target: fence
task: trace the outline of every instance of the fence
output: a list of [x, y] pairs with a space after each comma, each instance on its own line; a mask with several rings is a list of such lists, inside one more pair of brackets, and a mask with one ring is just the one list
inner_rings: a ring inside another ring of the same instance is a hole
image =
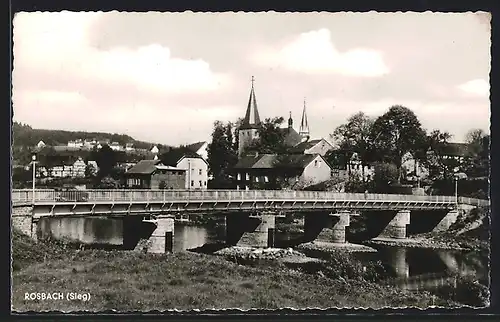
[[[74, 190], [66, 191], [44, 190], [35, 190], [35, 202], [55, 202], [74, 201], [104, 202], [108, 201], [125, 202], [138, 202], [151, 201], [155, 202], [168, 201], [188, 201], [192, 200], [221, 201], [264, 201], [268, 200], [279, 201], [308, 201], [312, 200], [319, 201], [379, 201], [402, 202], [406, 201], [421, 202], [455, 203], [455, 196], [430, 196], [358, 193], [344, 193], [313, 191], [262, 190]], [[29, 203], [33, 201], [33, 189], [12, 190], [12, 203]], [[465, 203], [473, 205], [489, 205], [489, 201], [469, 198], [459, 198], [459, 203]]]

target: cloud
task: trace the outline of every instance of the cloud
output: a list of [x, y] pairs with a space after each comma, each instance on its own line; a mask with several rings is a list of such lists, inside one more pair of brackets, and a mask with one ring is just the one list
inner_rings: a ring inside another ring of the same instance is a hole
[[[214, 73], [207, 62], [200, 60], [188, 60], [172, 57], [170, 48], [157, 44], [150, 44], [135, 49], [117, 47], [104, 50], [90, 46], [88, 42], [88, 32], [93, 23], [100, 17], [100, 13], [78, 13], [63, 12], [59, 13], [19, 13], [14, 20], [14, 69], [44, 70], [53, 77], [65, 78], [69, 75], [75, 75], [83, 81], [100, 83], [104, 86], [132, 85], [143, 91], [157, 91], [165, 93], [187, 93], [208, 92], [218, 90], [229, 84], [228, 75]], [[14, 85], [22, 86], [23, 79], [15, 79]]]
[[264, 48], [260, 51], [254, 54], [252, 58], [255, 62], [272, 67], [280, 66], [293, 71], [298, 71], [308, 73], [337, 73], [342, 75], [360, 77], [376, 77], [389, 73], [389, 69], [384, 62], [381, 52], [371, 49], [357, 48], [342, 52], [338, 51], [332, 42], [329, 29], [319, 29], [319, 30], [303, 33], [280, 49]]
[[468, 94], [470, 94], [483, 97], [488, 97], [489, 95], [490, 90], [490, 86], [488, 82], [483, 79], [476, 79], [467, 82], [458, 86], [459, 89]]

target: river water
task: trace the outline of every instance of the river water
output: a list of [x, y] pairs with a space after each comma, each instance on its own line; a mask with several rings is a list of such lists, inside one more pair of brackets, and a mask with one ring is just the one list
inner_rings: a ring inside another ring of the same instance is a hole
[[[441, 250], [425, 248], [411, 248], [376, 245], [369, 245], [377, 250], [377, 252], [365, 252], [352, 254], [352, 259], [366, 263], [380, 261], [386, 270], [388, 276], [400, 281], [402, 286], [414, 285], [416, 281], [422, 285], [422, 280], [439, 281], [440, 276], [444, 276], [449, 272], [464, 276], [471, 276], [486, 285], [488, 278], [488, 256], [477, 252], [468, 252], [457, 250]], [[223, 242], [224, 236], [224, 227], [215, 228], [200, 226], [195, 226], [176, 223], [174, 238], [174, 252], [187, 251], [208, 244], [213, 244]], [[290, 238], [290, 234], [282, 234], [276, 233], [276, 241]]]

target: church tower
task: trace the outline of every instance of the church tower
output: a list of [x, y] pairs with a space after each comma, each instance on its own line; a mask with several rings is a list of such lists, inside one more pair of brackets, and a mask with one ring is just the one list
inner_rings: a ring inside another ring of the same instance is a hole
[[254, 139], [258, 138], [258, 130], [260, 123], [260, 118], [258, 110], [257, 105], [254, 88], [254, 78], [252, 75], [251, 84], [252, 82], [251, 89], [248, 104], [246, 112], [245, 117], [239, 130], [238, 139], [238, 156], [242, 156], [244, 150]]
[[299, 135], [304, 139], [308, 139], [310, 135], [309, 130], [308, 122], [306, 112], [306, 102], [304, 98], [304, 103], [302, 116], [301, 123], [299, 130]]

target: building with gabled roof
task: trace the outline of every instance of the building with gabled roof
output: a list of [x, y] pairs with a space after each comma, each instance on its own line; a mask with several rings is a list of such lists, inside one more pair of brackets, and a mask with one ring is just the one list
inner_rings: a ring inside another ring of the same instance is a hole
[[292, 187], [295, 183], [300, 182], [306, 186], [323, 182], [330, 179], [331, 175], [331, 168], [327, 161], [319, 154], [293, 154], [287, 155], [265, 154], [255, 154], [242, 157], [233, 168], [236, 189], [275, 189], [281, 187], [284, 180]]
[[327, 152], [333, 149], [333, 147], [327, 140], [323, 139], [317, 139], [305, 141], [301, 142], [290, 149], [291, 153], [298, 154], [319, 154], [325, 156]]
[[126, 188], [137, 189], [184, 189], [186, 182], [186, 170], [162, 164], [160, 160], [141, 160], [134, 166], [125, 173], [126, 183]]
[[199, 142], [193, 143], [186, 146], [188, 149], [196, 153], [206, 160], [208, 159], [208, 142], [206, 141], [201, 141]]
[[178, 148], [173, 148], [166, 152], [159, 157], [162, 163], [166, 165], [186, 170], [186, 182], [185, 189], [207, 189], [208, 181], [208, 162], [198, 154], [186, 147], [180, 147]]

